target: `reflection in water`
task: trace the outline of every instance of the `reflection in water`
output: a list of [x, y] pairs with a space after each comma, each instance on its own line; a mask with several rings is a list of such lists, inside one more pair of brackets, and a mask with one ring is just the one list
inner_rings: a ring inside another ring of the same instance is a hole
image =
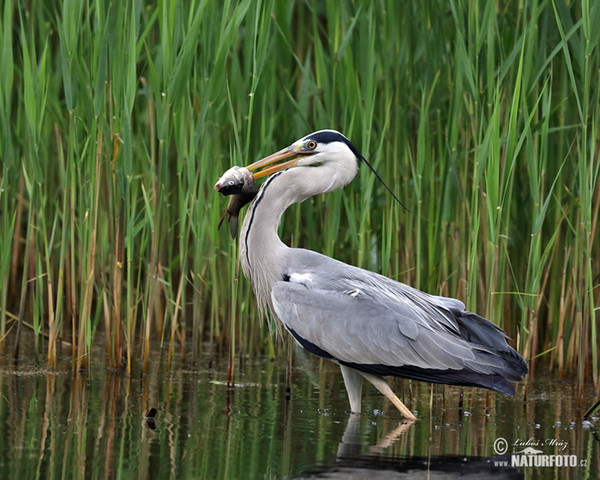
[[360, 421], [360, 415], [350, 414], [346, 428], [338, 448], [337, 458], [340, 459], [363, 456], [366, 453], [375, 456], [382, 453], [382, 451], [394, 444], [399, 437], [407, 432], [414, 422], [401, 423], [391, 432], [385, 435], [376, 445], [367, 447], [369, 452], [365, 452], [361, 439], [360, 432], [361, 428]]
[[[81, 374], [22, 366], [15, 370], [0, 366], [0, 469], [2, 478], [278, 478], [312, 474], [326, 476], [342, 470], [347, 475], [357, 470], [374, 478], [373, 470], [399, 475], [403, 472], [439, 474], [478, 472], [477, 476], [524, 474], [526, 478], [563, 478], [598, 477], [599, 443], [594, 437], [594, 427], [583, 428], [580, 417], [593, 398], [591, 389], [582, 400], [568, 383], [550, 381], [528, 386], [526, 401], [522, 392], [514, 398], [473, 389], [464, 389], [405, 382], [395, 388], [410, 409], [418, 412], [419, 420], [412, 424], [399, 423], [404, 419], [373, 389], [364, 389], [362, 416], [349, 416], [344, 386], [335, 366], [311, 357], [300, 357], [297, 361], [310, 363], [291, 371], [291, 396], [286, 395], [286, 367], [275, 362], [246, 360], [237, 373], [235, 389], [226, 387], [226, 363], [209, 358], [204, 363], [211, 368], [179, 365], [168, 376], [159, 360], [153, 362], [146, 377], [128, 377], [119, 372], [100, 369]], [[498, 460], [493, 443], [503, 437], [509, 444], [507, 455], [517, 450], [514, 443], [538, 442], [532, 446], [546, 454], [563, 453], [576, 456], [588, 466], [558, 470], [554, 468], [490, 468], [489, 459]]]
[[498, 468], [497, 462], [510, 462], [509, 456], [497, 456], [493, 458], [457, 456], [438, 456], [420, 457], [416, 456], [390, 457], [383, 455], [385, 449], [391, 446], [412, 427], [415, 423], [400, 423], [394, 430], [383, 437], [375, 446], [364, 446], [361, 436], [361, 425], [360, 416], [351, 414], [339, 446], [335, 462], [307, 468], [297, 478], [359, 479], [398, 478], [424, 478], [428, 479], [443, 478], [472, 478], [521, 479], [525, 476], [515, 468], [507, 467]]
[[146, 424], [151, 430], [155, 430], [156, 428], [155, 419], [157, 412], [157, 411], [153, 406], [148, 412], [144, 418], [146, 422]]

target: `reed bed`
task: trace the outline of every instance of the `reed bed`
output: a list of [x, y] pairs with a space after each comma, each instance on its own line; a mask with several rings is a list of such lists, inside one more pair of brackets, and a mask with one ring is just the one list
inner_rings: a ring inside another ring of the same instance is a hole
[[506, 329], [535, 372], [538, 363], [558, 373], [600, 385], [598, 366], [599, 255], [598, 210], [599, 36], [600, 4], [587, 1], [472, 2], [257, 1], [124, 2], [67, 0], [40, 4], [5, 0], [0, 16], [0, 345], [5, 357], [18, 357], [20, 344], [33, 342], [35, 354], [53, 367], [60, 355], [72, 355], [74, 368], [88, 369], [92, 364], [145, 370], [150, 355], [197, 357], [207, 341], [237, 355], [280, 352], [282, 344], [258, 314], [248, 281], [240, 277], [234, 242], [217, 226], [226, 203], [211, 189], [219, 174], [234, 164], [247, 164], [318, 128], [334, 128], [346, 133], [403, 201], [408, 211], [397, 205], [366, 168], [346, 190], [305, 202], [287, 212], [281, 235], [285, 240], [385, 274], [429, 292], [455, 296]]

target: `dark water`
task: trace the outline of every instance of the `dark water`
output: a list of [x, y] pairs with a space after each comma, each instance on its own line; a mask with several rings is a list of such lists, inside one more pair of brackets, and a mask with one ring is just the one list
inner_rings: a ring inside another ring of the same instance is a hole
[[[404, 424], [400, 415], [373, 387], [365, 385], [362, 416], [350, 416], [341, 376], [336, 366], [298, 352], [291, 374], [291, 396], [286, 396], [286, 367], [267, 360], [248, 360], [237, 366], [236, 387], [229, 390], [226, 385], [226, 362], [206, 358], [196, 367], [180, 365], [172, 374], [164, 375], [164, 365], [153, 363], [146, 378], [131, 378], [121, 373], [100, 369], [77, 375], [68, 370], [51, 372], [32, 365], [0, 368], [0, 478], [52, 478], [360, 478], [598, 478], [600, 418], [582, 424], [582, 412], [595, 401], [591, 386], [580, 399], [570, 382], [543, 379], [519, 389], [516, 398], [476, 389], [462, 389], [403, 381], [393, 383], [394, 389], [411, 410], [417, 410], [419, 420], [411, 425]], [[157, 410], [154, 423], [143, 418], [153, 406]], [[531, 455], [525, 453], [510, 456], [529, 447]], [[542, 461], [555, 466], [539, 466]]]

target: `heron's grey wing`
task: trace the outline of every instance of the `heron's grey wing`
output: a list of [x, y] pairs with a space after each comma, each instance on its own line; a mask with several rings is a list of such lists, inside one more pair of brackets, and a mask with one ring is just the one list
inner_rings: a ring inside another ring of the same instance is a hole
[[313, 251], [302, 249], [290, 249], [286, 262], [287, 268], [291, 276], [297, 276], [297, 283], [303, 283], [311, 288], [319, 288], [327, 290], [360, 292], [371, 297], [376, 300], [380, 300], [390, 306], [397, 304], [399, 308], [410, 308], [409, 317], [419, 316], [424, 322], [437, 321], [442, 322], [446, 328], [458, 333], [459, 327], [453, 314], [439, 315], [440, 308], [449, 313], [459, 314], [465, 310], [465, 305], [457, 299], [431, 295], [377, 273], [349, 265]]
[[291, 249], [285, 263], [287, 272], [273, 288], [272, 297], [275, 313], [301, 344], [315, 353], [364, 370], [370, 373], [399, 376], [441, 383], [482, 386], [513, 395], [515, 389], [510, 382], [519, 381], [527, 372], [527, 365], [523, 358], [506, 343], [506, 333], [489, 321], [464, 309], [464, 304], [456, 299], [430, 295], [384, 276], [346, 264], [317, 253], [301, 249]]
[[[278, 317], [295, 337], [313, 345], [333, 358], [343, 363], [380, 365], [397, 367], [408, 366], [424, 369], [447, 370], [462, 370], [476, 358], [473, 348], [468, 342], [457, 337], [443, 327], [435, 328], [429, 323], [422, 321], [411, 312], [409, 306], [378, 299], [350, 290], [346, 292], [309, 288], [302, 284], [289, 281], [276, 283], [272, 292], [273, 304]], [[493, 366], [478, 364], [472, 367], [482, 373], [490, 373]]]

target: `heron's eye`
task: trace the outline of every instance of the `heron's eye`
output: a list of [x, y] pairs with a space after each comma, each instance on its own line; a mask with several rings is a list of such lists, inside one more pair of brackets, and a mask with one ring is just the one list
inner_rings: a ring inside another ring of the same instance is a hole
[[311, 140], [307, 142], [306, 146], [309, 150], [313, 150], [317, 147], [317, 143], [313, 140]]

